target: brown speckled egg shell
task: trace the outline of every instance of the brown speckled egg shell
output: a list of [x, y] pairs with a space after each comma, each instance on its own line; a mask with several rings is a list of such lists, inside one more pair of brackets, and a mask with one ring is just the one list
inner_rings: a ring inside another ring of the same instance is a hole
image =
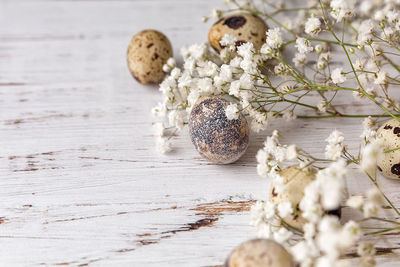
[[267, 25], [262, 19], [255, 15], [247, 13], [241, 13], [228, 16], [217, 21], [211, 28], [209, 32], [208, 37], [210, 43], [212, 47], [218, 51], [222, 50], [223, 48], [220, 43], [221, 40], [225, 34], [230, 34], [236, 37], [238, 41], [237, 41], [236, 45], [239, 46], [244, 43], [249, 42], [253, 43], [253, 44], [256, 49], [260, 49], [266, 40], [266, 32], [268, 29]]
[[285, 248], [276, 242], [272, 240], [266, 239], [254, 239], [245, 242], [236, 247], [229, 256], [226, 261], [224, 267], [294, 267], [295, 265], [292, 256], [287, 252]]
[[[270, 189], [269, 200], [274, 203], [278, 204], [287, 201], [291, 203], [293, 208], [300, 212], [299, 205], [304, 195], [304, 190], [310, 182], [311, 183], [315, 178], [315, 170], [308, 171], [300, 169], [297, 164], [283, 169], [280, 173], [280, 175], [283, 179], [286, 186], [285, 192], [278, 194], [275, 190], [273, 186]], [[285, 222], [292, 226], [302, 230], [303, 225], [307, 222], [301, 215], [297, 213], [294, 217], [283, 218]]]
[[133, 77], [142, 84], [155, 83], [161, 82], [165, 75], [162, 69], [167, 60], [172, 57], [173, 53], [172, 47], [167, 37], [163, 34], [155, 30], [144, 30], [133, 36], [130, 42], [127, 53], [127, 59], [128, 67]]
[[[391, 119], [383, 124], [377, 131], [377, 139], [381, 141], [383, 146], [383, 151], [393, 150], [394, 149], [400, 147], [400, 122], [395, 119]], [[400, 179], [400, 150], [396, 150], [388, 153], [384, 153], [379, 157], [377, 161], [378, 169], [385, 177], [393, 179]]]
[[197, 150], [202, 156], [211, 161], [220, 164], [228, 164], [236, 161], [244, 154], [248, 146], [249, 140], [249, 128], [245, 117], [241, 113], [238, 119], [229, 121], [225, 114], [225, 108], [230, 104], [226, 99], [214, 96], [208, 97], [200, 98], [191, 111], [189, 121], [189, 129], [192, 142]]

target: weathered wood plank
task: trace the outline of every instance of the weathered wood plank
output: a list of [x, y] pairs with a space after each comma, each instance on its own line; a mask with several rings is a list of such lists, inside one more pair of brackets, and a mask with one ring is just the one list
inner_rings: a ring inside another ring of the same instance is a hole
[[[208, 25], [201, 23], [201, 16], [209, 13], [216, 1], [153, 0], [139, 1], [13, 1], [0, 1], [0, 106], [0, 264], [10, 266], [46, 265], [73, 266], [137, 266], [141, 265], [152, 266], [214, 266], [222, 264], [226, 255], [237, 244], [256, 235], [255, 229], [248, 225], [248, 207], [253, 200], [265, 198], [268, 181], [257, 177], [254, 157], [265, 138], [273, 129], [278, 128], [284, 133], [284, 141], [297, 144], [313, 153], [322, 154], [325, 136], [335, 128], [344, 132], [350, 148], [356, 149], [361, 132], [360, 119], [337, 119], [316, 122], [301, 120], [289, 124], [280, 120], [272, 123], [265, 133], [253, 135], [248, 152], [237, 164], [226, 166], [214, 166], [204, 160], [194, 151], [186, 131], [175, 140], [176, 151], [168, 156], [159, 155], [155, 150], [151, 128], [152, 118], [149, 111], [159, 98], [157, 88], [141, 86], [132, 79], [126, 67], [125, 56], [127, 43], [133, 34], [145, 28], [156, 28], [166, 33], [172, 41], [176, 56], [182, 45], [206, 40]], [[358, 190], [368, 188], [368, 183], [354, 175], [348, 180], [351, 187]], [[384, 180], [385, 187], [396, 202], [400, 203], [395, 182]], [[369, 110], [368, 106], [358, 103], [342, 106], [353, 113]], [[395, 259], [385, 256], [381, 260], [395, 266]]]

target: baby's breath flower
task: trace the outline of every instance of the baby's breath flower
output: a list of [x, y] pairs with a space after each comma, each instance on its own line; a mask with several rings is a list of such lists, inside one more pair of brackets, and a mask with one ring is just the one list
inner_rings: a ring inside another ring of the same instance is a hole
[[333, 160], [337, 160], [341, 155], [343, 151], [344, 147], [343, 140], [344, 140], [343, 133], [340, 132], [336, 130], [334, 130], [329, 136], [326, 140], [328, 143], [325, 150], [325, 156], [329, 159]]
[[377, 205], [381, 205], [383, 202], [383, 198], [382, 193], [375, 187], [373, 187], [367, 191], [367, 200]]
[[389, 22], [393, 22], [394, 23], [398, 22], [400, 17], [400, 13], [396, 10], [390, 10], [386, 13], [386, 17]]
[[255, 52], [254, 47], [252, 43], [244, 43], [238, 47], [238, 54], [244, 59], [252, 60], [254, 52]]
[[340, 161], [334, 162], [328, 167], [322, 170], [318, 171], [317, 176], [317, 180], [320, 186], [321, 202], [325, 210], [333, 210], [338, 208], [343, 197], [343, 192], [345, 185], [344, 179], [347, 171], [346, 166], [346, 162], [341, 159]]
[[176, 62], [174, 58], [169, 58], [167, 61], [167, 63], [163, 65], [163, 70], [164, 72], [168, 72], [172, 70], [172, 69], [176, 67]]
[[320, 99], [320, 101], [319, 101], [317, 106], [319, 111], [324, 112], [326, 112], [328, 104], [326, 100], [324, 99]]
[[372, 20], [368, 19], [369, 20], [364, 20], [361, 24], [358, 29], [357, 43], [360, 45], [364, 45], [371, 41], [372, 37], [372, 33], [374, 28], [374, 24], [373, 24]]
[[354, 209], [361, 210], [364, 203], [364, 198], [361, 196], [351, 196], [346, 202], [346, 204], [350, 207]]
[[313, 51], [313, 48], [310, 44], [309, 40], [308, 40], [304, 38], [300, 37], [296, 39], [296, 44], [295, 46], [299, 52], [299, 53], [303, 54], [307, 54]]
[[291, 203], [287, 201], [279, 203], [277, 207], [279, 215], [282, 218], [284, 218], [292, 214], [293, 213], [293, 209]]
[[337, 68], [333, 70], [331, 74], [331, 78], [333, 83], [337, 84], [344, 83], [346, 81], [346, 77], [344, 76], [342, 72], [342, 68]]
[[171, 151], [171, 144], [169, 139], [161, 137], [158, 137], [156, 142], [158, 151], [163, 154]]
[[293, 85], [286, 83], [281, 84], [278, 88], [277, 88], [280, 93], [286, 93], [292, 90], [293, 90]]
[[277, 49], [278, 48], [282, 45], [283, 41], [282, 34], [280, 30], [280, 28], [272, 28], [274, 29], [269, 29], [266, 34], [267, 36], [266, 40], [266, 44], [273, 49]]
[[297, 147], [295, 145], [291, 145], [287, 147], [286, 154], [286, 159], [288, 160], [292, 160], [297, 158], [298, 154]]
[[293, 233], [285, 228], [284, 227], [280, 227], [279, 230], [275, 230], [273, 234], [273, 237], [276, 242], [281, 243], [281, 244], [286, 242], [288, 240], [293, 236]]
[[341, 21], [345, 18], [353, 16], [355, 8], [356, 1], [354, 0], [333, 0], [330, 2], [330, 6], [332, 9], [331, 16], [337, 20], [337, 23]]
[[360, 228], [359, 224], [351, 220], [347, 222], [346, 223], [343, 228], [340, 235], [340, 243], [341, 247], [346, 248], [348, 248], [352, 246], [361, 238], [362, 234], [361, 228]]
[[271, 57], [273, 53], [273, 49], [267, 44], [263, 44], [260, 50], [260, 53], [264, 55], [265, 57], [266, 55], [266, 59], [272, 58]]
[[163, 125], [163, 123], [159, 122], [158, 123], [154, 123], [153, 126], [153, 130], [155, 135], [158, 136], [164, 136], [164, 133], [165, 129]]
[[167, 111], [165, 105], [162, 103], [160, 102], [151, 110], [152, 114], [158, 117], [164, 117], [166, 115]]
[[169, 125], [175, 127], [180, 130], [181, 129], [182, 129], [184, 124], [184, 120], [182, 112], [175, 110], [173, 110], [169, 112], [168, 117], [169, 121]]
[[293, 62], [294, 62], [296, 67], [298, 67], [305, 64], [306, 62], [306, 58], [307, 58], [306, 54], [302, 53], [296, 53], [294, 59], [293, 57]]
[[360, 11], [362, 15], [370, 15], [370, 13], [373, 7], [373, 3], [372, 2], [368, 0], [365, 0], [361, 2], [360, 7]]
[[380, 209], [380, 206], [368, 201], [368, 202], [365, 203], [363, 207], [363, 214], [365, 218], [368, 218], [377, 215]]
[[197, 90], [192, 90], [189, 94], [187, 98], [187, 100], [189, 104], [189, 106], [193, 106], [196, 103], [200, 96], [200, 92]]
[[285, 110], [282, 114], [282, 118], [286, 120], [286, 121], [290, 121], [295, 119], [296, 117], [296, 116], [293, 112], [293, 111], [286, 109], [288, 110]]
[[287, 74], [288, 70], [288, 68], [282, 63], [280, 63], [274, 67], [274, 71], [276, 75], [278, 75], [283, 76]]
[[230, 86], [229, 93], [231, 95], [237, 97], [239, 97], [240, 84], [240, 80], [235, 80], [237, 81], [233, 81]]
[[312, 17], [308, 19], [305, 25], [305, 31], [308, 35], [309, 34], [313, 36], [316, 35], [320, 32], [321, 28], [320, 29], [321, 23], [321, 22], [319, 18], [315, 17]]
[[197, 84], [198, 84], [199, 91], [206, 94], [210, 94], [213, 90], [213, 84], [211, 79], [209, 78], [201, 78], [203, 79], [199, 79]]
[[382, 85], [386, 83], [386, 77], [387, 75], [385, 71], [381, 70], [376, 74], [376, 77], [374, 81], [375, 84]]
[[379, 10], [377, 11], [376, 11], [374, 15], [374, 19], [377, 21], [383, 21], [385, 19], [385, 15], [383, 10]]
[[275, 223], [276, 217], [275, 218], [276, 212], [276, 205], [273, 203], [269, 201], [264, 202], [262, 201], [257, 201], [256, 204], [251, 207], [250, 213], [251, 219], [250, 224], [257, 227], [258, 232], [259, 236], [269, 238], [272, 234], [271, 223]]
[[374, 187], [367, 191], [367, 199], [364, 204], [362, 210], [363, 208], [363, 211], [364, 217], [368, 218], [372, 216], [376, 216], [381, 209], [382, 201], [383, 203], [383, 198], [381, 192], [375, 187]]
[[229, 120], [238, 119], [239, 115], [239, 110], [237, 106], [237, 104], [231, 103], [226, 107], [225, 112], [228, 119]]
[[323, 46], [320, 44], [319, 44], [315, 46], [315, 51], [319, 54], [321, 54], [323, 51]]
[[363, 132], [361, 136], [359, 136], [367, 141], [370, 141], [374, 139], [376, 135], [376, 131], [377, 127], [376, 121], [370, 116], [363, 120]]

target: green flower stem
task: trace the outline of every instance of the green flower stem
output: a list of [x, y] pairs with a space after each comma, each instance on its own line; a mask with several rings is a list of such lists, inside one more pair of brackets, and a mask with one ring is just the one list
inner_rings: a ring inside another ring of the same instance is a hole
[[344, 44], [342, 45], [353, 47], [357, 47], [357, 45], [349, 43], [345, 43], [336, 41], [323, 39], [315, 38], [307, 38], [308, 40], [313, 41], [323, 42], [333, 44], [339, 45]]
[[386, 56], [386, 55], [382, 54], [382, 57], [399, 72], [400, 72], [400, 67], [396, 64], [390, 59]]
[[381, 104], [373, 97], [363, 90], [360, 92], [365, 96], [366, 96], [377, 105], [392, 117], [398, 121], [400, 122], [400, 117], [395, 115], [389, 110]]
[[376, 180], [376, 179], [372, 178], [370, 174], [365, 172], [370, 179], [374, 184], [376, 187], [380, 192], [389, 205], [397, 214], [398, 215], [400, 215], [400, 212], [394, 205], [386, 195], [381, 189], [379, 185]]
[[297, 118], [306, 119], [312, 119], [317, 118], [315, 119], [322, 118], [338, 118], [342, 117], [347, 118], [365, 118], [370, 117], [381, 118], [385, 118], [390, 117], [390, 115], [382, 114], [384, 115], [374, 114], [373, 115], [367, 114], [333, 114], [329, 115], [322, 115], [308, 116], [298, 115]]
[[387, 222], [400, 225], [400, 222], [395, 221], [383, 218], [377, 217], [369, 217], [371, 218], [366, 218], [368, 221], [368, 219], [380, 221]]
[[389, 150], [384, 151], [384, 153], [389, 153], [395, 151], [400, 150], [400, 147], [399, 147]]
[[400, 227], [392, 227], [394, 228], [390, 228], [386, 229], [373, 232], [365, 233], [364, 235], [368, 236], [369, 235], [374, 235], [390, 232], [396, 230], [400, 230]]

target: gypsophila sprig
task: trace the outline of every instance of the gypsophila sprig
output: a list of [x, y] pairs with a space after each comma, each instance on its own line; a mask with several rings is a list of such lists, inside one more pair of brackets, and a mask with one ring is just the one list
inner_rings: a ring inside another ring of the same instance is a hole
[[[303, 196], [299, 204], [299, 209], [293, 209], [294, 202], [271, 202], [271, 199], [258, 202], [251, 210], [251, 224], [256, 226], [260, 236], [271, 238], [286, 246], [301, 266], [333, 266], [350, 263], [343, 259], [349, 250], [357, 245], [359, 241], [371, 235], [377, 235], [384, 238], [381, 234], [398, 230], [400, 223], [394, 220], [379, 216], [385, 203], [391, 205], [390, 200], [384, 195], [375, 179], [375, 173], [371, 175], [371, 166], [376, 170], [376, 158], [378, 153], [382, 153], [382, 148], [377, 145], [377, 141], [373, 139], [356, 155], [352, 155], [346, 148], [343, 134], [335, 129], [326, 140], [330, 146], [339, 146], [335, 151], [341, 151], [334, 157], [318, 158], [307, 153], [299, 148], [295, 149], [296, 153], [291, 157], [286, 157], [290, 146], [282, 144], [278, 140], [279, 135], [277, 131], [267, 138], [263, 149], [259, 150], [257, 157], [259, 175], [270, 178], [274, 196], [278, 199], [283, 199], [286, 192], [294, 182], [291, 180], [283, 179], [281, 175], [285, 164], [297, 159], [299, 167], [314, 171], [313, 179], [309, 181], [304, 190]], [[353, 171], [352, 165], [356, 166], [363, 173], [367, 181], [372, 178], [375, 186], [362, 195], [347, 196], [346, 177]], [[365, 219], [352, 219], [342, 223], [333, 211], [340, 210], [343, 205], [362, 212]], [[360, 262], [367, 263], [375, 262], [374, 255], [374, 244], [365, 242], [359, 245]], [[392, 224], [395, 227], [387, 226], [376, 227], [383, 230], [371, 231], [371, 227], [364, 224], [370, 220]], [[288, 223], [287, 218], [294, 214], [297, 218], [301, 217], [302, 228]], [[375, 154], [368, 158], [366, 154]], [[364, 162], [367, 158], [368, 162]]]
[[[188, 115], [192, 107], [201, 96], [218, 95], [229, 98], [238, 110], [251, 120], [251, 129], [256, 132], [266, 129], [268, 121], [281, 117], [287, 120], [298, 118], [318, 118], [385, 116], [397, 117], [400, 107], [399, 102], [390, 95], [390, 87], [400, 85], [400, 82], [392, 72], [399, 73], [400, 67], [384, 53], [396, 53], [397, 39], [393, 37], [400, 27], [396, 12], [389, 11], [388, 7], [372, 6], [367, 8], [376, 8], [384, 15], [365, 19], [362, 15], [358, 16], [355, 12], [356, 1], [333, 0], [327, 6], [326, 2], [313, 4], [308, 17], [304, 17], [305, 9], [299, 8], [299, 23], [291, 23], [291, 28], [278, 23], [279, 17], [286, 13], [291, 14], [296, 10], [282, 8], [270, 13], [261, 8], [263, 4], [256, 1], [242, 5], [234, 0], [230, 3], [234, 6], [228, 11], [214, 10], [213, 15], [218, 18], [236, 11], [246, 11], [256, 13], [273, 25], [265, 34], [265, 44], [258, 50], [250, 43], [244, 43], [233, 35], [225, 34], [219, 42], [223, 48], [219, 54], [212, 50], [208, 43], [196, 44], [182, 48], [181, 53], [184, 59], [183, 67], [179, 69], [171, 58], [164, 67], [164, 71], [171, 73], [159, 87], [165, 98], [153, 109], [153, 113], [163, 119], [165, 128], [176, 127], [176, 131], [169, 131], [177, 134], [187, 122]], [[350, 92], [358, 99], [371, 102], [382, 109], [383, 114], [348, 114], [336, 107], [334, 97]], [[349, 60], [341, 66], [332, 66], [332, 51], [335, 46]], [[342, 42], [340, 36], [353, 36], [355, 41]], [[292, 59], [288, 58], [288, 51], [292, 46], [296, 52]], [[169, 112], [179, 111], [173, 115], [175, 119], [170, 119]], [[351, 27], [341, 27], [341, 24], [355, 24]], [[312, 97], [312, 92], [318, 92], [319, 98]], [[311, 63], [312, 56], [316, 59], [315, 63]]]
[[[400, 229], [400, 222], [391, 218], [400, 212], [381, 188], [377, 176], [377, 159], [383, 154], [382, 145], [377, 139], [377, 117], [390, 117], [400, 121], [400, 104], [398, 90], [400, 83], [400, 66], [397, 59], [400, 55], [400, 5], [398, 1], [316, 0], [294, 7], [284, 1], [278, 3], [261, 0], [249, 1], [224, 0], [227, 10], [214, 9], [204, 20], [215, 19], [239, 12], [248, 12], [258, 16], [268, 24], [264, 43], [259, 50], [248, 40], [243, 40], [234, 35], [226, 34], [220, 40], [222, 50], [217, 54], [208, 43], [195, 44], [182, 48], [183, 65], [178, 67], [172, 58], [163, 68], [169, 74], [160, 85], [163, 98], [152, 111], [161, 121], [154, 124], [154, 132], [160, 152], [171, 151], [171, 140], [188, 122], [189, 114], [200, 97], [214, 95], [224, 97], [231, 102], [224, 110], [224, 114], [229, 121], [237, 119], [240, 114], [247, 116], [252, 132], [264, 131], [272, 120], [281, 119], [288, 121], [299, 119], [364, 118], [358, 153], [351, 153], [345, 143], [344, 134], [336, 129], [326, 137], [325, 150], [321, 147], [322, 156], [312, 155], [294, 144], [281, 144], [279, 131], [273, 131], [257, 154], [257, 173], [270, 181], [271, 195], [283, 200], [279, 203], [267, 198], [257, 202], [251, 209], [251, 224], [256, 226], [259, 236], [271, 238], [282, 244], [291, 252], [299, 266], [351, 266], [348, 259], [358, 255], [360, 266], [375, 266], [375, 244], [366, 239], [371, 236], [377, 239], [386, 241], [385, 233], [397, 234]], [[359, 172], [372, 187], [366, 192], [353, 195], [347, 186], [347, 180], [353, 177], [354, 172]], [[378, 112], [362, 115], [353, 108], [353, 99], [379, 108]], [[336, 216], [344, 206], [360, 216], [348, 216], [344, 222]], [[284, 176], [293, 171], [301, 173], [302, 182], [291, 180]], [[301, 199], [285, 198], [286, 194], [296, 192], [302, 185]], [[296, 190], [291, 191], [290, 184], [296, 184]], [[389, 217], [385, 217], [382, 212], [391, 213]], [[342, 104], [339, 99], [350, 101]]]

